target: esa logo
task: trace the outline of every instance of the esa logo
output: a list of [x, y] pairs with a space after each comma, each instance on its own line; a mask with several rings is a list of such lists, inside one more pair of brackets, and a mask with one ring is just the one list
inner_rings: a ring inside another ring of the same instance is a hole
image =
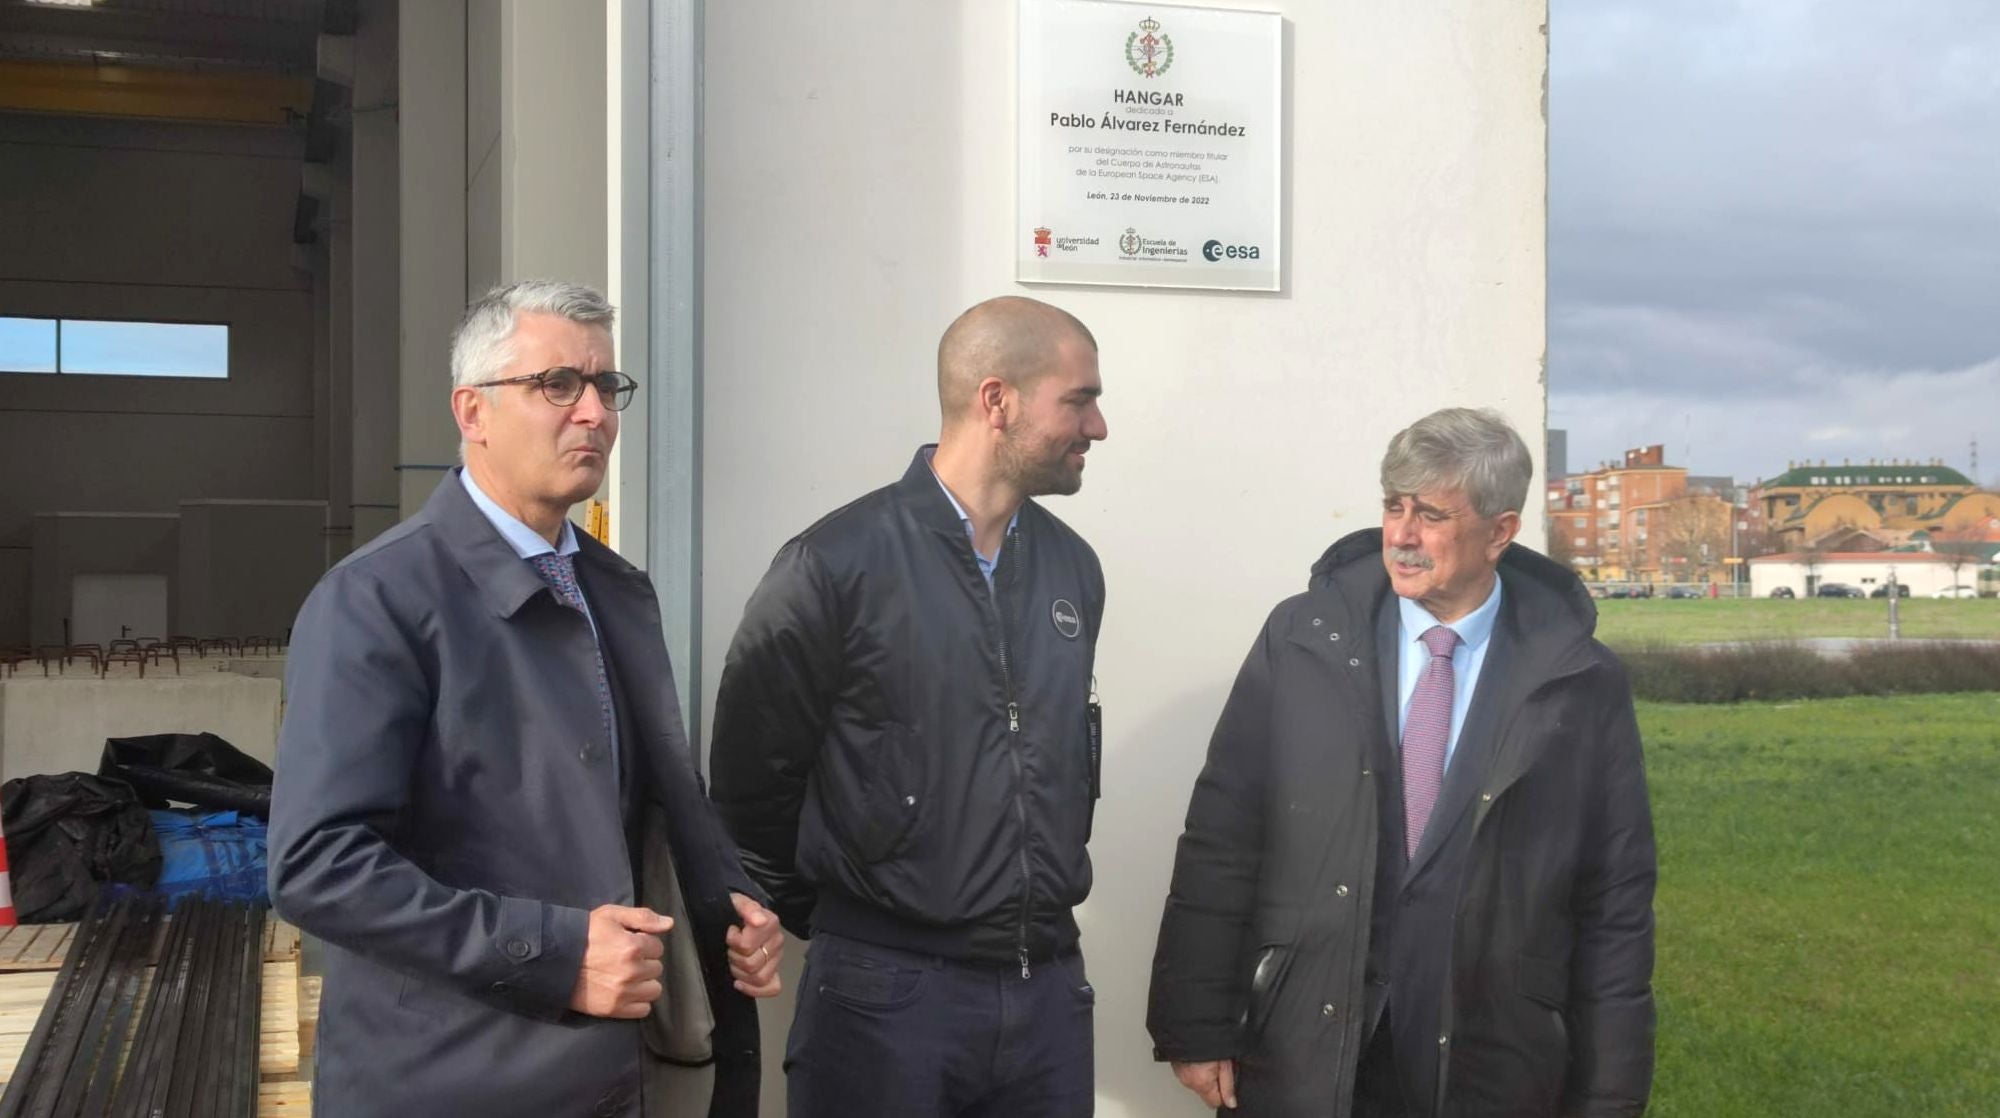
[[1051, 605], [1051, 622], [1057, 633], [1066, 640], [1074, 640], [1079, 636], [1081, 629], [1080, 617], [1076, 607], [1066, 599], [1057, 599]]
[[1260, 248], [1254, 245], [1224, 245], [1218, 240], [1210, 239], [1202, 246], [1202, 254], [1205, 259], [1211, 262], [1219, 261], [1226, 258], [1233, 259], [1255, 260], [1260, 258]]

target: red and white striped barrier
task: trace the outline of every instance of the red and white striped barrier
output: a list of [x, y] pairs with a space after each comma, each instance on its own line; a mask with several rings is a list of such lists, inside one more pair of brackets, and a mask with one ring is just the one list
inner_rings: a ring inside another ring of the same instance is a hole
[[0, 833], [0, 927], [11, 927], [19, 924], [14, 903], [11, 893], [11, 885], [7, 859], [4, 835]]

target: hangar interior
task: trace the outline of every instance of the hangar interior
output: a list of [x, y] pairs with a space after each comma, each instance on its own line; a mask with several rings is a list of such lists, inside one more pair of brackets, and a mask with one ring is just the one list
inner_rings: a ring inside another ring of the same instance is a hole
[[[283, 636], [285, 608], [352, 537], [352, 476], [352, 447], [332, 447], [335, 382], [329, 296], [337, 204], [333, 185], [350, 169], [351, 86], [317, 76], [321, 33], [353, 35], [354, 7], [280, 1], [72, 7], [13, 2], [0, 6], [0, 304], [13, 345], [0, 361], [0, 465], [12, 480], [0, 500], [0, 645], [43, 647], [195, 633], [205, 636]], [[76, 337], [89, 322], [149, 324], [128, 332], [124, 352], [97, 364], [41, 361], [50, 335]], [[222, 369], [177, 349], [176, 325], [208, 326], [225, 341]]]

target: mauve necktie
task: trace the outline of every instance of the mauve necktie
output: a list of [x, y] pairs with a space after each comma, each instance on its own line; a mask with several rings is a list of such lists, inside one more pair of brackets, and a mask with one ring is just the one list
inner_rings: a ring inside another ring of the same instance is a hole
[[1454, 671], [1451, 656], [1461, 639], [1456, 632], [1440, 624], [1425, 631], [1419, 638], [1429, 652], [1429, 659], [1414, 690], [1406, 717], [1402, 740], [1403, 786], [1405, 813], [1406, 857], [1413, 859], [1441, 788], [1454, 701]]
[[[563, 603], [587, 615], [571, 556], [545, 552], [530, 559], [540, 575]], [[604, 732], [603, 742], [607, 751], [615, 756], [614, 715], [606, 671], [601, 649], [593, 638], [594, 683]]]

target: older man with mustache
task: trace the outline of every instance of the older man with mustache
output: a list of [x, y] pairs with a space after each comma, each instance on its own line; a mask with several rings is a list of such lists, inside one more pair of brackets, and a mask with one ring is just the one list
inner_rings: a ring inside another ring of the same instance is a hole
[[1496, 413], [1448, 408], [1396, 434], [1382, 462], [1383, 525], [1337, 541], [1313, 567], [1309, 591], [1278, 604], [1253, 647], [1224, 709], [1192, 797], [1157, 946], [1149, 1018], [1157, 1053], [1205, 1103], [1259, 1118], [1440, 1118], [1489, 1114], [1525, 1118], [1636, 1118], [1647, 1105], [1653, 1056], [1653, 890], [1657, 865], [1630, 686], [1615, 656], [1593, 638], [1595, 607], [1574, 573], [1514, 544], [1533, 468], [1525, 443]]
[[[692, 767], [653, 591], [645, 575], [568, 522], [569, 509], [598, 490], [635, 380], [613, 367], [612, 309], [594, 290], [555, 281], [528, 281], [497, 289], [471, 305], [453, 341], [451, 402], [465, 465], [444, 478], [422, 511], [336, 565], [308, 597], [293, 633], [270, 831], [270, 891], [277, 911], [327, 943], [314, 1110], [338, 1118], [402, 1115], [662, 1114], [749, 1118], [757, 1113], [757, 1023], [750, 998], [776, 994], [783, 935], [740, 866]], [[713, 1077], [674, 1071], [713, 1066]]]

